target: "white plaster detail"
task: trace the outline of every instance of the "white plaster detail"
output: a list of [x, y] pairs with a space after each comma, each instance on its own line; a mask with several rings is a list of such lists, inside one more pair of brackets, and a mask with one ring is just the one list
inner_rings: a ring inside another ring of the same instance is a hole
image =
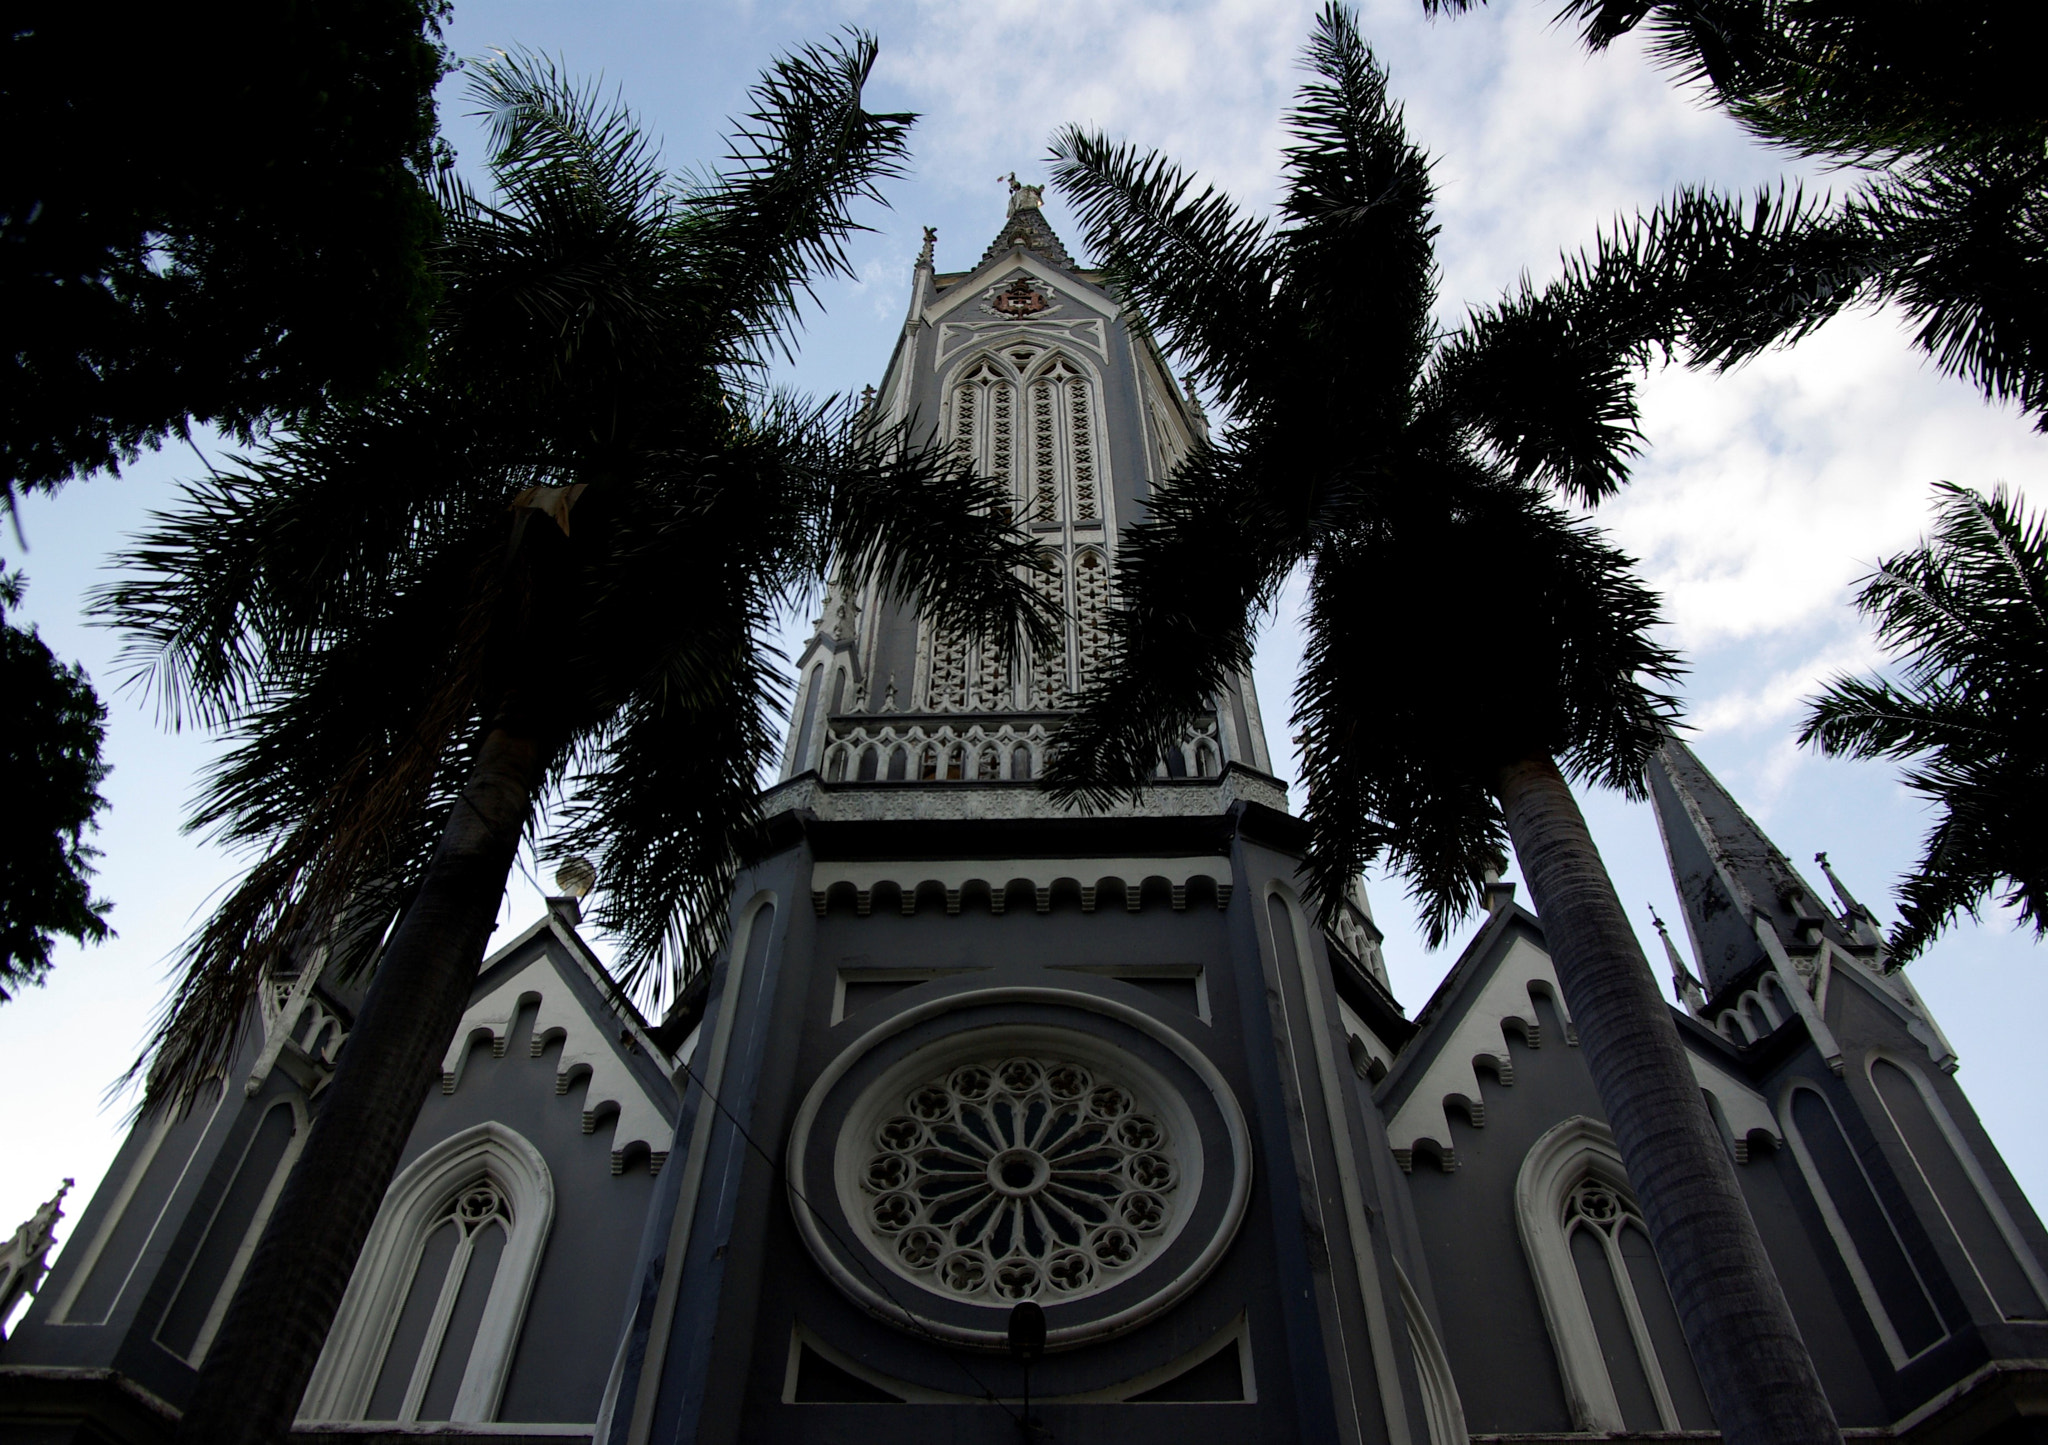
[[1466, 1445], [1470, 1437], [1448, 1356], [1420, 1298], [1397, 1260], [1394, 1269], [1403, 1306], [1409, 1342], [1416, 1362], [1431, 1445]]
[[468, 1007], [440, 1069], [443, 1094], [456, 1092], [473, 1045], [488, 1036], [495, 1056], [502, 1057], [521, 1005], [538, 1001], [531, 1039], [535, 1058], [556, 1038], [563, 1040], [556, 1076], [556, 1094], [565, 1096], [579, 1079], [586, 1080], [584, 1119], [591, 1124], [611, 1114], [611, 1172], [622, 1171], [626, 1150], [637, 1144], [649, 1150], [651, 1168], [671, 1150], [674, 1132], [668, 1118], [638, 1076], [619, 1055], [618, 1030], [628, 1028], [636, 1046], [658, 1059], [652, 1042], [617, 1015], [591, 1016], [562, 976], [546, 945], [526, 964]]
[[[301, 1407], [301, 1422], [364, 1419], [429, 1232], [447, 1218], [450, 1206], [487, 1181], [507, 1237], [450, 1416], [452, 1421], [487, 1421], [494, 1416], [509, 1374], [529, 1295], [552, 1222], [555, 1192], [545, 1160], [527, 1139], [502, 1125], [490, 1121], [466, 1129], [427, 1149], [393, 1180], [361, 1254]], [[461, 1270], [450, 1269], [400, 1415], [413, 1419], [460, 1282]]]
[[[1177, 1186], [1189, 1201], [1199, 1197], [1206, 1173], [1221, 1173], [1228, 1194], [1216, 1229], [1178, 1273], [1158, 1281], [1146, 1296], [1113, 1312], [1049, 1330], [1048, 1348], [1061, 1349], [1126, 1333], [1170, 1308], [1210, 1273], [1236, 1235], [1248, 1203], [1253, 1165], [1248, 1126], [1233, 1093], [1213, 1063], [1182, 1036], [1145, 1013], [1113, 1000], [1044, 987], [1007, 987], [974, 993], [974, 1004], [1049, 1004], [1089, 1010], [1137, 1029], [1171, 1050], [1204, 1084], [1229, 1140], [1228, 1158], [1189, 1156], [1182, 1161]], [[863, 1131], [874, 1098], [913, 1079], [956, 1067], [991, 1049], [1005, 1055], [1057, 1054], [1098, 1070], [1119, 1071], [1136, 1081], [1164, 1118], [1170, 1135], [1187, 1141], [1200, 1136], [1186, 1102], [1147, 1066], [1127, 1053], [1112, 1050], [1091, 1035], [1047, 1025], [1019, 1025], [1005, 1029], [977, 1029], [928, 1044], [885, 1072], [848, 1114], [848, 1128], [834, 1145], [834, 1180], [808, 1182], [812, 1192], [832, 1187], [851, 1218], [867, 1198], [857, 1178], [874, 1152]], [[829, 1240], [814, 1210], [804, 1202], [806, 1153], [819, 1115], [836, 1086], [859, 1061], [896, 1034], [962, 1006], [960, 997], [941, 997], [894, 1015], [849, 1044], [822, 1072], [806, 1096], [791, 1130], [786, 1158], [792, 1216], [815, 1260], [838, 1288], [877, 1317], [900, 1326], [912, 1315], [916, 1333], [982, 1349], [1006, 1349], [1003, 1312], [992, 1308], [987, 1326], [966, 1325], [920, 1313], [879, 1289], [866, 1270], [849, 1266]]]
[[1456, 1169], [1454, 1140], [1447, 1113], [1455, 1106], [1477, 1127], [1484, 1126], [1484, 1103], [1479, 1074], [1482, 1062], [1504, 1086], [1513, 1084], [1513, 1066], [1506, 1030], [1511, 1023], [1533, 1048], [1554, 1041], [1543, 1038], [1535, 1001], [1539, 993], [1551, 1004], [1565, 1030], [1567, 1044], [1576, 1044], [1575, 1032], [1548, 954], [1526, 937], [1517, 936], [1477, 996], [1470, 1000], [1450, 1037], [1442, 1041], [1422, 1077], [1417, 1080], [1388, 1125], [1389, 1142], [1404, 1172], [1411, 1168], [1415, 1145], [1425, 1141], [1434, 1147], [1445, 1170]]
[[[1570, 1229], [1591, 1224], [1642, 1228], [1619, 1153], [1606, 1126], [1586, 1116], [1574, 1116], [1554, 1126], [1532, 1146], [1516, 1176], [1516, 1218], [1557, 1357], [1575, 1430], [1619, 1434], [1629, 1430], [1614, 1391], [1604, 1352], [1571, 1252]], [[1628, 1272], [1602, 1232], [1618, 1295], [1664, 1431], [1683, 1430]]]
[[1083, 912], [1094, 912], [1103, 885], [1116, 884], [1124, 890], [1127, 911], [1138, 911], [1145, 883], [1163, 883], [1175, 911], [1186, 909], [1189, 883], [1198, 877], [1210, 880], [1218, 909], [1228, 908], [1233, 886], [1230, 859], [1220, 856], [1171, 858], [1133, 858], [835, 861], [814, 863], [811, 886], [814, 910], [823, 917], [835, 890], [851, 889], [859, 915], [866, 916], [871, 910], [874, 891], [884, 885], [897, 889], [903, 914], [914, 914], [920, 891], [942, 891], [947, 915], [958, 914], [970, 886], [994, 913], [1006, 911], [1008, 890], [1014, 885], [1029, 887], [1037, 912], [1048, 912], [1055, 886], [1072, 885], [1080, 891]]
[[922, 1078], [930, 1066], [915, 1056], [872, 1087], [850, 1114], [839, 1155], [841, 1204], [874, 1255], [908, 1282], [948, 1296], [988, 1303], [1080, 1300], [1123, 1281], [1169, 1244], [1185, 1221], [1184, 1201], [1199, 1192], [1202, 1160], [1197, 1132], [1169, 1121], [1172, 1101], [1127, 1061], [1070, 1059], [1058, 1042], [981, 1036], [976, 1056]]

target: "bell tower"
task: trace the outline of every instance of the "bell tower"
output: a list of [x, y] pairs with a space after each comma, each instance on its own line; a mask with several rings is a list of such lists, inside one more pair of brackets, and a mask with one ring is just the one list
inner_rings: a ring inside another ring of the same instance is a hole
[[[929, 232], [914, 271], [909, 313], [872, 407], [879, 424], [902, 423], [947, 438], [958, 455], [1007, 488], [1012, 511], [1054, 555], [1055, 569], [1040, 584], [1066, 617], [1062, 641], [1005, 670], [993, 652], [935, 628], [915, 611], [833, 588], [799, 665], [800, 691], [782, 777], [815, 772], [824, 783], [1024, 783], [1037, 777], [1058, 722], [1102, 661], [1120, 528], [1140, 516], [1150, 490], [1208, 430], [1193, 393], [1176, 389], [1157, 350], [1126, 322], [1094, 273], [1077, 267], [1042, 213], [1042, 188], [1012, 179], [1005, 225], [972, 271], [943, 273], [934, 269], [935, 238]], [[1272, 767], [1250, 678], [1235, 677], [1181, 747], [1160, 759], [1162, 778], [1220, 780], [1228, 764], [1268, 777]], [[1012, 812], [1021, 802], [970, 789], [945, 799], [947, 810]]]
[[712, 971], [688, 1065], [686, 1110], [640, 1253], [641, 1297], [595, 1435], [601, 1442], [807, 1438], [998, 1439], [1021, 1427], [1026, 1363], [1008, 1352], [1012, 1312], [1027, 1302], [1043, 1310], [1044, 1354], [1029, 1365], [1033, 1431], [1167, 1441], [1218, 1429], [1234, 1440], [1334, 1440], [1419, 1445], [1456, 1407], [1415, 1361], [1432, 1327], [1404, 1281], [1423, 1276], [1392, 1221], [1405, 1216], [1360, 1034], [1397, 1044], [1410, 1028], [1391, 998], [1362, 892], [1325, 931], [1301, 898], [1295, 869], [1305, 837], [1273, 772], [1250, 677], [1232, 677], [1134, 803], [1088, 816], [1058, 808], [1039, 788], [1047, 751], [1104, 655], [1104, 623], [1116, 588], [1118, 534], [1207, 430], [1204, 414], [1097, 272], [1078, 266], [1043, 215], [1041, 188], [1013, 181], [1002, 229], [971, 270], [941, 272], [928, 230], [894, 353], [869, 403], [879, 421], [943, 440], [1007, 490], [1009, 508], [1056, 557], [1045, 584], [1066, 620], [1062, 638], [1013, 667], [875, 593], [832, 587], [805, 651], [781, 781], [764, 797], [768, 838], [736, 886], [730, 949]]

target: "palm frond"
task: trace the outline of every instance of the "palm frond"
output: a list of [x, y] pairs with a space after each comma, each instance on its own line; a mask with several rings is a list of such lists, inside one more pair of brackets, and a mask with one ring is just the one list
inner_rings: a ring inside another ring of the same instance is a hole
[[878, 183], [903, 174], [913, 113], [869, 113], [862, 104], [878, 51], [873, 36], [851, 29], [834, 45], [808, 47], [777, 59], [749, 94], [751, 108], [737, 124], [727, 169], [689, 197], [686, 243], [699, 255], [699, 273], [718, 282], [707, 313], [720, 333], [750, 356], [788, 334], [803, 299], [815, 299], [814, 280], [825, 275], [850, 275], [844, 245], [864, 227], [852, 219], [851, 207], [862, 200], [884, 205]]
[[1079, 714], [1058, 733], [1046, 783], [1059, 800], [1098, 807], [1135, 794], [1150, 779], [1165, 749], [1180, 743], [1193, 719], [1211, 707], [1229, 679], [1250, 667], [1253, 625], [1313, 543], [1308, 517], [1272, 503], [1275, 490], [1295, 479], [1272, 477], [1261, 469], [1266, 458], [1225, 445], [1200, 448], [1183, 462], [1170, 485], [1153, 492], [1149, 517], [1126, 529], [1118, 557], [1118, 599], [1110, 614], [1108, 655], [1101, 675], [1079, 698]]
[[2048, 164], [2037, 145], [2030, 154], [1941, 158], [1905, 167], [1876, 181], [1851, 203], [1850, 216], [1868, 229], [1883, 261], [1878, 295], [1899, 305], [1918, 324], [1917, 340], [1943, 371], [1969, 381], [1994, 401], [2014, 401], [2048, 430]]
[[1087, 248], [1100, 259], [1116, 288], [1157, 333], [1167, 350], [1184, 358], [1212, 383], [1226, 407], [1241, 407], [1257, 374], [1246, 367], [1242, 338], [1273, 332], [1278, 260], [1265, 224], [1242, 215], [1230, 200], [1210, 186], [1193, 195], [1195, 180], [1155, 151], [1146, 153], [1073, 126], [1054, 136], [1052, 176], [1077, 210]]
[[1288, 223], [1277, 239], [1285, 258], [1281, 291], [1314, 349], [1304, 371], [1342, 371], [1347, 390], [1365, 393], [1366, 405], [1390, 415], [1405, 408], [1406, 397], [1431, 340], [1429, 316], [1436, 294], [1434, 201], [1429, 158], [1409, 139], [1400, 108], [1389, 99], [1386, 73], [1362, 39], [1351, 13], [1333, 0], [1319, 14], [1304, 61], [1311, 74], [1286, 122], [1292, 143], [1284, 151], [1281, 213]]
[[559, 852], [582, 852], [594, 858], [602, 885], [592, 921], [617, 940], [624, 965], [619, 974], [621, 987], [655, 1004], [675, 997], [722, 943], [731, 884], [758, 822], [758, 777], [776, 742], [775, 711], [779, 679], [765, 671], [756, 635], [767, 619], [749, 615], [743, 591], [735, 591], [722, 611], [699, 610], [690, 635], [652, 670], [589, 746], [568, 787], [562, 826], [547, 846]]
[[1919, 547], [1884, 561], [1863, 583], [1856, 602], [1895, 661], [1900, 678], [1837, 676], [1809, 704], [1798, 739], [1826, 755], [1911, 761], [1905, 784], [1940, 810], [1919, 861], [1900, 887], [1902, 920], [1891, 941], [1895, 965], [1914, 957], [1962, 912], [1973, 912], [2003, 879], [2010, 885], [2003, 898], [2041, 933], [2048, 933], [2048, 846], [2038, 820], [2048, 801], [2048, 749], [2041, 743], [2041, 718], [2048, 715], [2048, 518], [2026, 516], [2002, 488], [1989, 499], [1945, 482], [1937, 490], [1937, 526]]

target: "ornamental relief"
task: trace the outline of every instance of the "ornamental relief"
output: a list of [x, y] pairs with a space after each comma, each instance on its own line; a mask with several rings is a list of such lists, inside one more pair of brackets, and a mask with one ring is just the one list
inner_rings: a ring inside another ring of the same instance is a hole
[[980, 309], [986, 314], [1012, 320], [1022, 320], [1056, 312], [1061, 309], [1055, 302], [1056, 294], [1051, 287], [1025, 276], [1019, 276], [1006, 283], [1000, 283], [987, 289], [984, 293]]
[[1154, 1253], [1174, 1218], [1177, 1186], [1176, 1145], [1162, 1121], [1124, 1084], [1070, 1059], [1021, 1056], [961, 1065], [906, 1092], [900, 1109], [877, 1127], [860, 1183], [870, 1198], [861, 1223], [879, 1253], [917, 1282], [965, 1299], [1007, 1304], [1027, 1299], [1083, 1298], [1113, 1284]]
[[1251, 1181], [1251, 1154], [1244, 1116], [1213, 1063], [1183, 1033], [1141, 1008], [1080, 992], [1033, 986], [934, 994], [895, 1013], [861, 1014], [846, 1048], [815, 1080], [791, 1127], [788, 1174], [792, 1215], [809, 1253], [834, 1285], [885, 1325], [978, 1349], [1004, 1349], [1011, 1309], [1028, 1299], [1044, 1308], [1052, 1351], [1122, 1334], [1177, 1305], [1223, 1257], [1243, 1217]]

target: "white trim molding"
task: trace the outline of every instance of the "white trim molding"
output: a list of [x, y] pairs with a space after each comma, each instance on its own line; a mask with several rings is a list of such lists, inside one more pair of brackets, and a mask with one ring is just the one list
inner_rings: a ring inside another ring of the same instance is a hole
[[[393, 1181], [367, 1240], [301, 1407], [300, 1422], [362, 1420], [366, 1413], [429, 1233], [445, 1216], [451, 1201], [486, 1178], [495, 1184], [509, 1207], [507, 1238], [449, 1419], [460, 1423], [492, 1420], [504, 1387], [554, 1212], [554, 1188], [545, 1160], [525, 1137], [493, 1121], [467, 1128], [426, 1150]], [[439, 1328], [431, 1330], [401, 1415], [410, 1418], [439, 1345]], [[451, 1299], [441, 1300], [435, 1314], [437, 1326], [444, 1323]]]
[[[1624, 1165], [1607, 1126], [1582, 1114], [1559, 1122], [1532, 1145], [1518, 1173], [1515, 1194], [1517, 1222], [1559, 1367], [1575, 1430], [1606, 1433], [1631, 1431], [1617, 1398], [1602, 1345], [1573, 1254], [1565, 1215], [1577, 1190], [1590, 1181], [1604, 1187], [1608, 1198], [1634, 1209]], [[1663, 1431], [1687, 1429], [1680, 1419], [1656, 1347], [1630, 1279], [1609, 1252], [1617, 1292]]]

